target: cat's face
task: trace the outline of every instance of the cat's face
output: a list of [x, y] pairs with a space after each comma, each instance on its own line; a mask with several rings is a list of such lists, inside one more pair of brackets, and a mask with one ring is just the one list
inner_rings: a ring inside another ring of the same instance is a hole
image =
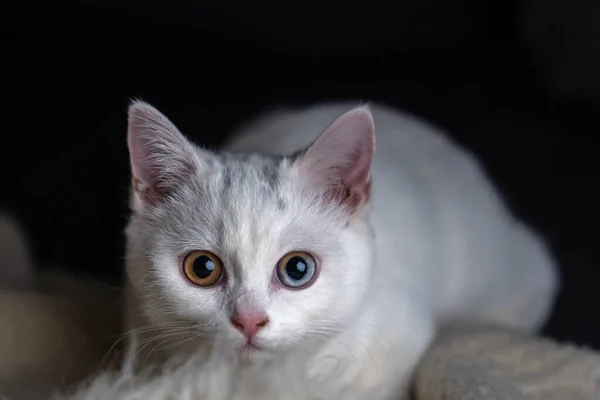
[[[372, 266], [371, 235], [366, 216], [369, 185], [369, 172], [373, 149], [370, 114], [362, 109], [344, 123], [364, 124], [367, 132], [355, 141], [363, 147], [357, 154], [355, 144], [335, 162], [335, 152], [340, 150], [339, 144], [332, 150], [331, 139], [337, 139], [335, 131], [302, 152], [290, 157], [273, 157], [254, 155], [213, 154], [192, 145], [156, 110], [142, 103], [134, 103], [130, 111], [129, 140], [134, 178], [133, 213], [128, 229], [128, 279], [150, 324], [165, 326], [172, 335], [171, 345], [185, 341], [190, 349], [197, 340], [223, 343], [233, 349], [270, 354], [296, 347], [308, 347], [321, 343], [342, 329], [357, 313], [369, 284]], [[323, 158], [323, 148], [333, 153]], [[360, 157], [366, 152], [366, 162]]]

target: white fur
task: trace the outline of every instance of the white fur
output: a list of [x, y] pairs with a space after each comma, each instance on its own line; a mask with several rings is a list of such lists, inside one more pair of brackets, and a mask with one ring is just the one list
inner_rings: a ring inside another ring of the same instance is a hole
[[304, 387], [306, 383], [296, 365], [289, 363], [280, 369], [266, 371], [256, 365], [243, 368], [236, 368], [237, 360], [225, 357], [211, 357], [200, 351], [184, 362], [177, 359], [165, 363], [160, 370], [153, 374], [146, 371], [134, 374], [126, 372], [107, 372], [92, 378], [86, 382], [74, 393], [55, 396], [54, 400], [209, 400], [310, 400]]
[[[318, 205], [302, 189], [291, 162], [284, 162], [276, 167], [283, 180], [277, 190], [288, 208], [279, 211], [258, 174], [266, 161], [257, 155], [243, 162], [229, 161], [236, 167], [235, 195], [219, 198], [224, 173], [221, 157], [200, 149], [195, 154], [198, 167], [185, 185], [176, 187], [174, 198], [159, 207], [147, 205], [134, 193], [133, 206], [135, 211], [128, 229], [129, 328], [135, 331], [129, 353], [130, 361], [163, 361], [176, 354], [190, 353], [207, 347], [227, 360], [244, 340], [228, 321], [232, 311], [250, 305], [266, 309], [272, 322], [257, 335], [258, 343], [268, 350], [251, 356], [266, 377], [273, 377], [291, 361], [306, 372], [305, 398], [338, 399], [390, 399], [405, 395], [412, 370], [435, 334], [436, 324], [463, 319], [501, 324], [529, 332], [539, 328], [549, 313], [557, 288], [556, 268], [542, 241], [511, 215], [473, 157], [450, 141], [441, 131], [414, 118], [382, 106], [372, 107], [376, 130], [377, 148], [373, 168], [372, 211], [370, 218], [346, 224], [335, 208]], [[225, 149], [231, 151], [289, 154], [307, 146], [337, 117], [352, 108], [352, 104], [326, 104], [298, 111], [278, 111], [257, 120], [240, 131]], [[316, 283], [305, 291], [271, 290], [273, 268], [280, 256], [301, 246], [321, 256], [323, 267]], [[233, 283], [225, 288], [200, 288], [190, 285], [181, 274], [180, 255], [194, 249], [210, 249], [220, 254]], [[161, 151], [186, 148], [172, 131], [164, 142], [157, 143]], [[187, 171], [165, 157], [165, 171]], [[248, 367], [231, 365], [232, 375]], [[145, 112], [154, 112], [140, 103]]]

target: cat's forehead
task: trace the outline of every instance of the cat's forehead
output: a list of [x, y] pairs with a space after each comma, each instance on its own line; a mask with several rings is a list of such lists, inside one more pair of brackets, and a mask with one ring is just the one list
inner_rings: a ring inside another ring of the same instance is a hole
[[218, 178], [221, 179], [224, 189], [229, 189], [251, 185], [257, 185], [256, 189], [265, 187], [274, 190], [279, 188], [283, 178], [289, 167], [290, 161], [288, 157], [282, 156], [267, 156], [259, 154], [247, 153], [222, 153], [218, 158], [219, 161], [215, 167], [218, 171]]
[[227, 153], [217, 155], [212, 159], [206, 170], [200, 172], [191, 180], [184, 187], [172, 201], [164, 206], [171, 220], [179, 220], [182, 230], [195, 231], [204, 235], [209, 231], [215, 231], [209, 237], [230, 236], [235, 233], [250, 230], [247, 234], [257, 237], [269, 227], [279, 223], [292, 211], [289, 206], [291, 197], [298, 201], [298, 196], [290, 192], [290, 187], [294, 186], [290, 179], [290, 161], [287, 157], [267, 156], [256, 154], [234, 154]]
[[[302, 196], [290, 175], [290, 160], [285, 157], [268, 157], [251, 154], [223, 154], [212, 162], [207, 173], [198, 175], [179, 196], [167, 205], [162, 218], [162, 241], [172, 247], [174, 252], [181, 253], [195, 249], [214, 251], [230, 265], [255, 265], [263, 263], [269, 267], [284, 250], [291, 250], [298, 245], [314, 247], [318, 241], [314, 230], [318, 230], [317, 217], [301, 211]], [[172, 227], [167, 231], [163, 228]]]
[[289, 173], [290, 161], [287, 157], [279, 156], [265, 156], [257, 154], [233, 153], [225, 153], [219, 155], [214, 161], [210, 168], [209, 177], [204, 181], [202, 190], [204, 195], [210, 197], [215, 205], [222, 209], [227, 209], [231, 212], [241, 210], [245, 207], [259, 208], [275, 206], [281, 209], [285, 208], [287, 202], [285, 198], [285, 187], [289, 180]]
[[[244, 250], [258, 252], [269, 251], [283, 243], [290, 245], [316, 237], [328, 218], [314, 206], [313, 202], [303, 194], [302, 187], [291, 174], [292, 161], [289, 157], [266, 156], [255, 154], [223, 154], [217, 156], [211, 163], [209, 170], [196, 176], [161, 212], [162, 230], [170, 243], [177, 243], [177, 247], [194, 248], [200, 246], [207, 249], [214, 248], [238, 252]], [[173, 229], [164, 231], [167, 226]]]

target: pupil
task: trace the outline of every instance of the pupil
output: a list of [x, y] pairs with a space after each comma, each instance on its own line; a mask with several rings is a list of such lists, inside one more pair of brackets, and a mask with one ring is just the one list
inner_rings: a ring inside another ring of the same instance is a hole
[[307, 271], [307, 264], [302, 258], [298, 257], [294, 257], [289, 260], [286, 266], [286, 273], [290, 279], [295, 280], [301, 280], [306, 275]]
[[203, 255], [199, 257], [194, 261], [193, 268], [195, 274], [198, 278], [203, 279], [207, 278], [211, 275], [215, 268], [213, 261], [208, 257]]

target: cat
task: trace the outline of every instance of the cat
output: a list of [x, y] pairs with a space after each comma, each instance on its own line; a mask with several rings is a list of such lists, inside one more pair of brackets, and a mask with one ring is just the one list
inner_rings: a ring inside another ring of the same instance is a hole
[[136, 100], [130, 105], [128, 117], [128, 144], [132, 171], [131, 216], [126, 229], [126, 264], [127, 286], [126, 326], [130, 333], [125, 365], [130, 371], [200, 351], [238, 359], [242, 365], [259, 365], [267, 374], [291, 363], [301, 367], [307, 398], [385, 400], [407, 396], [411, 373], [441, 324], [462, 320], [496, 324], [526, 332], [536, 332], [548, 317], [559, 286], [555, 262], [540, 236], [511, 214], [474, 156], [453, 142], [439, 129], [384, 105], [321, 104], [306, 108], [274, 111], [245, 125], [219, 153], [198, 147], [185, 137], [167, 117], [145, 102]]

